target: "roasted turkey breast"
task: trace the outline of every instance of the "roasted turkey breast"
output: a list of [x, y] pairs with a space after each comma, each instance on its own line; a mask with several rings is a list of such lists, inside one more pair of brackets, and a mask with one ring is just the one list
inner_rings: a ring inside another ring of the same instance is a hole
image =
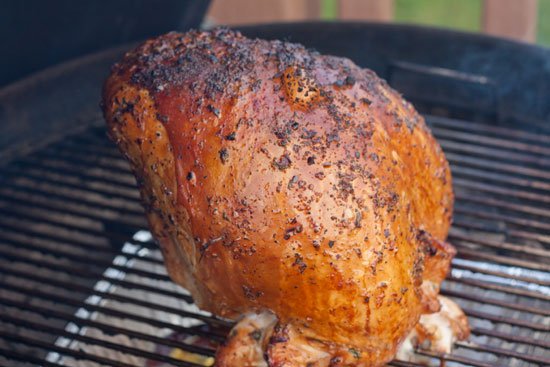
[[[449, 166], [437, 142], [413, 107], [370, 70], [362, 69], [348, 59], [321, 55], [300, 45], [282, 42], [249, 39], [234, 31], [219, 29], [209, 32], [171, 33], [148, 41], [126, 55], [114, 68], [104, 87], [103, 104], [110, 135], [129, 161], [137, 179], [150, 227], [161, 248], [171, 278], [189, 290], [200, 307], [222, 317], [237, 319], [246, 314], [218, 353], [218, 366], [380, 366], [390, 360], [422, 315], [439, 311], [438, 289], [448, 270], [455, 249], [445, 241], [452, 217], [453, 197]], [[455, 337], [466, 337], [468, 326], [463, 314], [458, 310]]]

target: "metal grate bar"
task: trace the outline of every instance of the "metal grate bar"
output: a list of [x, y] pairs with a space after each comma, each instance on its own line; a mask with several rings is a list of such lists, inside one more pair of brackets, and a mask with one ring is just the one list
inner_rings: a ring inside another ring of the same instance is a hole
[[[11, 216], [15, 216], [21, 219], [31, 221], [39, 221], [53, 226], [60, 229], [79, 232], [85, 234], [101, 238], [105, 236], [124, 242], [129, 236], [128, 234], [132, 232], [135, 227], [128, 227], [122, 226], [118, 223], [117, 229], [121, 231], [113, 231], [109, 229], [94, 229], [80, 223], [78, 225], [74, 222], [70, 223], [66, 220], [62, 220], [51, 216], [52, 212], [31, 213], [27, 211], [22, 210], [16, 206], [12, 206], [10, 211], [0, 207], [0, 213], [4, 212], [6, 215], [4, 218], [0, 217], [0, 222], [5, 220]], [[134, 239], [134, 241], [146, 246], [151, 246], [151, 244]]]
[[501, 126], [476, 123], [474, 122], [438, 116], [428, 115], [430, 116], [425, 116], [427, 123], [431, 126], [441, 126], [453, 130], [473, 132], [478, 134], [489, 135], [489, 136], [494, 135], [501, 138], [508, 139], [515, 139], [513, 140], [521, 139], [528, 142], [540, 143], [542, 144], [549, 145], [547, 136], [538, 134], [535, 134], [517, 129], [513, 129]]
[[85, 234], [92, 236], [108, 236], [115, 240], [124, 241], [129, 235], [122, 232], [115, 232], [111, 230], [104, 229], [104, 230], [90, 228], [90, 227], [80, 223], [64, 221], [50, 217], [51, 213], [41, 212], [36, 211], [30, 212], [17, 206], [13, 206], [8, 209], [0, 208], [0, 213], [6, 216], [15, 217], [32, 222], [37, 221], [52, 225], [52, 226]]
[[484, 135], [462, 132], [434, 126], [432, 129], [433, 133], [439, 138], [456, 140], [473, 143], [483, 146], [489, 146], [513, 150], [518, 150], [524, 152], [542, 155], [545, 156], [550, 156], [550, 147], [547, 147], [540, 145], [521, 142], [514, 139], [507, 139], [492, 137]]
[[97, 211], [108, 211], [121, 214], [138, 216], [143, 222], [143, 209], [138, 207], [132, 208], [128, 205], [123, 206], [111, 200], [100, 201], [72, 194], [72, 195], [58, 189], [37, 187], [32, 188], [21, 184], [8, 183], [3, 185], [2, 191], [6, 192], [6, 195], [19, 195], [19, 200], [23, 201], [27, 199], [23, 195], [29, 195], [26, 197], [36, 200], [45, 198], [61, 200], [68, 204], [83, 206], [94, 209]]
[[[486, 224], [479, 220], [474, 222], [472, 218], [468, 219], [461, 217], [455, 218], [453, 220], [453, 227], [462, 229], [466, 231], [473, 230], [480, 230], [484, 232], [496, 234], [510, 238], [525, 240], [533, 240], [541, 243], [542, 244], [546, 243], [550, 244], [550, 235], [541, 234], [536, 232], [528, 232], [515, 229], [511, 226], [504, 226], [505, 223], [496, 222], [491, 225]], [[472, 236], [476, 238], [480, 236]]]
[[[58, 367], [63, 365], [46, 361], [41, 358], [37, 358], [31, 353], [21, 353], [14, 351], [11, 347], [10, 349], [4, 348], [0, 346], [0, 356], [14, 360], [26, 363], [31, 363], [38, 366], [53, 367]], [[10, 366], [5, 365], [6, 367]]]
[[537, 263], [511, 258], [511, 257], [495, 255], [483, 253], [477, 250], [472, 250], [461, 247], [458, 253], [458, 256], [465, 259], [471, 259], [484, 260], [500, 264], [515, 266], [529, 269], [545, 271], [549, 271], [550, 267], [550, 264]]
[[476, 360], [469, 358], [454, 355], [446, 354], [442, 356], [439, 356], [433, 353], [422, 350], [417, 350], [416, 353], [422, 356], [424, 356], [439, 359], [445, 361], [456, 362], [464, 364], [471, 366], [480, 367], [495, 367], [495, 364], [486, 363]]
[[[95, 139], [91, 141], [83, 138], [85, 135], [79, 135], [73, 139], [65, 140], [52, 147], [53, 152], [59, 151], [67, 153], [76, 152], [80, 155], [84, 154], [90, 157], [100, 157], [108, 162], [109, 161], [113, 161], [119, 168], [124, 169], [128, 173], [130, 170], [126, 162], [117, 148], [112, 145], [101, 144], [102, 140]], [[95, 141], [95, 144], [92, 142]]]
[[32, 169], [25, 169], [21, 167], [16, 167], [8, 166], [1, 169], [12, 177], [18, 177], [18, 184], [30, 185], [20, 178], [31, 180], [35, 183], [44, 183], [54, 185], [58, 187], [70, 189], [75, 195], [88, 193], [95, 194], [108, 198], [115, 198], [126, 199], [136, 207], [139, 199], [139, 194], [136, 189], [130, 190], [111, 185], [98, 184], [91, 181], [82, 180], [73, 175], [60, 175], [50, 171], [44, 170], [39, 170], [36, 172]]
[[527, 345], [534, 345], [539, 346], [543, 348], [550, 348], [550, 343], [539, 339], [529, 338], [507, 333], [504, 333], [489, 329], [484, 328], [472, 327], [471, 329], [471, 333], [477, 335], [481, 335], [492, 336], [504, 340], [520, 343]]
[[[98, 130], [89, 130], [88, 134], [82, 134], [74, 136], [74, 138], [61, 141], [51, 148], [60, 148], [70, 150], [77, 150], [92, 155], [96, 155], [100, 153], [110, 159], [121, 160], [122, 155], [117, 147], [105, 136], [98, 136], [93, 132]], [[126, 166], [122, 165], [124, 167], [129, 168], [126, 164]]]
[[484, 344], [477, 344], [469, 342], [462, 342], [458, 341], [455, 345], [461, 347], [483, 352], [490, 352], [496, 354], [502, 355], [507, 357], [511, 357], [531, 362], [538, 363], [550, 363], [550, 358], [540, 357], [523, 353], [519, 353], [501, 348], [496, 347]]
[[93, 252], [98, 253], [105, 252], [112, 253], [113, 249], [97, 239], [105, 239], [105, 237], [101, 237], [93, 239], [82, 236], [73, 236], [65, 234], [61, 228], [52, 227], [56, 229], [52, 231], [50, 225], [46, 226], [34, 227], [29, 225], [24, 221], [20, 221], [10, 220], [11, 218], [0, 217], [0, 222], [5, 232], [0, 234], [7, 234], [8, 229], [13, 234], [28, 236], [34, 239], [39, 239], [51, 241], [62, 245], [73, 246], [86, 250], [93, 250]]
[[[38, 267], [42, 267], [55, 272], [63, 272], [79, 278], [85, 278], [97, 280], [102, 279], [129, 289], [139, 289], [171, 297], [179, 298], [192, 304], [193, 301], [191, 297], [179, 292], [175, 292], [130, 281], [103, 276], [103, 271], [94, 271], [85, 267], [87, 263], [83, 261], [81, 267], [55, 263], [50, 263], [51, 260], [42, 259], [36, 260], [23, 254], [15, 254], [0, 248], [0, 253], [6, 259], [16, 262], [28, 263]], [[144, 276], [142, 272], [136, 269], [113, 264], [108, 266], [113, 269], [122, 271], [129, 274]], [[155, 275], [148, 278], [157, 280], [170, 281], [165, 275], [156, 277], [157, 274], [146, 272]]]
[[[7, 218], [0, 216], [0, 225], [2, 225], [4, 232], [0, 234], [7, 236], [9, 233], [13, 239], [13, 236], [21, 236], [30, 237], [30, 240], [46, 240], [62, 245], [71, 246], [74, 242], [75, 246], [74, 250], [89, 251], [99, 255], [112, 252], [113, 249], [105, 242], [109, 240], [106, 236], [94, 239], [86, 236], [77, 236], [75, 232], [64, 231], [64, 228], [59, 228], [49, 225], [42, 225], [38, 227], [32, 227], [32, 222], [21, 220], [18, 221], [11, 218]], [[72, 241], [71, 235], [76, 240]]]
[[478, 311], [470, 308], [462, 307], [463, 311], [470, 317], [474, 317], [483, 320], [487, 320], [499, 323], [522, 327], [534, 330], [549, 332], [549, 327], [542, 324], [534, 322], [526, 321], [518, 319], [513, 319], [509, 317], [491, 314], [484, 312]]
[[217, 325], [226, 327], [232, 324], [228, 322], [217, 318], [189, 312], [181, 310], [176, 308], [131, 297], [107, 292], [90, 288], [66, 281], [38, 276], [24, 271], [3, 267], [0, 271], [0, 273], [37, 282], [39, 284], [45, 284], [62, 289], [66, 289], [86, 294], [96, 295], [102, 298], [114, 300], [120, 302], [132, 304], [164, 312], [187, 317], [195, 318], [212, 325]]
[[52, 327], [44, 323], [39, 323], [26, 320], [21, 318], [0, 314], [0, 321], [13, 324], [19, 327], [23, 327], [33, 331], [37, 331], [84, 342], [84, 343], [103, 347], [118, 350], [125, 353], [152, 360], [169, 363], [176, 366], [191, 367], [200, 367], [200, 365], [195, 364], [176, 359], [158, 354], [152, 353], [136, 348], [114, 343], [104, 340], [98, 339], [75, 333], [69, 332], [63, 329]]
[[[129, 269], [126, 267], [114, 264], [108, 266], [109, 267], [132, 274], [156, 280], [169, 282], [170, 278], [166, 275], [139, 269]], [[1, 250], [0, 251], [8, 258], [17, 258], [21, 260], [30, 264], [34, 263], [39, 264], [43, 267], [47, 268], [47, 260], [41, 259], [40, 261], [29, 259], [13, 254], [7, 253]], [[71, 269], [80, 274], [81, 272], [85, 274], [87, 269], [75, 268]], [[62, 270], [64, 265], [57, 265], [57, 269]], [[74, 274], [67, 269], [66, 274]], [[185, 299], [187, 296], [180, 295], [181, 298]], [[0, 270], [1, 273], [4, 270]], [[95, 277], [90, 277], [93, 279]], [[55, 269], [55, 267], [52, 268]]]
[[508, 215], [493, 213], [477, 211], [473, 209], [466, 209], [459, 205], [455, 206], [455, 214], [462, 214], [474, 217], [485, 219], [497, 220], [505, 223], [512, 224], [533, 229], [538, 230], [550, 231], [550, 222], [544, 222], [516, 217], [512, 217]]
[[463, 177], [493, 181], [508, 187], [512, 185], [524, 188], [535, 189], [539, 190], [550, 191], [550, 183], [527, 179], [520, 177], [512, 176], [478, 168], [466, 167], [456, 165], [452, 165], [451, 170], [454, 177]]
[[470, 189], [482, 192], [491, 194], [495, 194], [507, 197], [511, 197], [521, 199], [530, 200], [540, 204], [546, 203], [550, 203], [550, 196], [521, 190], [504, 188], [492, 185], [476, 182], [470, 181], [455, 177], [453, 180], [453, 184], [461, 188]]
[[[108, 170], [110, 174], [122, 177], [127, 178], [130, 171], [127, 165], [122, 159], [110, 159], [108, 163], [106, 163], [104, 158], [98, 155], [91, 156], [82, 154], [77, 151], [71, 151], [59, 149], [54, 150], [41, 153], [40, 157], [57, 162], [81, 164], [86, 164], [88, 165], [93, 164], [94, 166]], [[121, 167], [123, 163], [125, 167]]]
[[47, 318], [53, 317], [76, 325], [96, 328], [112, 335], [119, 334], [127, 335], [134, 338], [152, 342], [158, 344], [183, 349], [190, 352], [210, 356], [215, 356], [215, 350], [205, 348], [183, 343], [167, 338], [163, 338], [133, 330], [128, 328], [123, 328], [100, 322], [75, 316], [65, 312], [61, 312], [51, 307], [33, 306], [26, 305], [22, 302], [14, 301], [0, 296], [1, 303], [14, 308], [32, 313], [40, 314], [42, 317]]
[[[53, 303], [70, 305], [91, 311], [123, 319], [126, 319], [161, 328], [170, 329], [181, 333], [206, 337], [218, 341], [223, 341], [224, 337], [212, 332], [204, 332], [199, 329], [190, 328], [172, 323], [170, 323], [153, 318], [141, 316], [130, 312], [117, 310], [112, 308], [99, 306], [83, 302], [80, 300], [74, 299], [57, 294], [54, 295], [39, 289], [35, 289], [14, 284], [5, 284], [4, 288], [10, 291], [19, 293], [23, 295], [33, 292], [33, 296], [41, 300], [45, 300]], [[180, 348], [184, 349], [186, 345], [181, 345]]]
[[485, 304], [489, 304], [498, 306], [504, 308], [520, 311], [546, 316], [550, 316], [550, 309], [545, 309], [517, 304], [513, 304], [495, 299], [479, 296], [472, 294], [468, 294], [448, 289], [442, 289], [441, 293], [448, 296], [465, 299]]
[[77, 164], [86, 163], [90, 166], [91, 165], [95, 168], [103, 168], [107, 169], [121, 178], [125, 181], [128, 180], [131, 184], [134, 180], [134, 177], [128, 174], [132, 172], [120, 154], [115, 159], [116, 149], [109, 152], [96, 146], [96, 148], [94, 152], [89, 151], [86, 147], [82, 148], [66, 148], [62, 141], [60, 144], [52, 145], [41, 151], [41, 153], [38, 159], [44, 159], [53, 161], [59, 164], [70, 163], [72, 164], [77, 163]]
[[519, 162], [529, 164], [542, 166], [546, 167], [550, 166], [550, 161], [544, 158], [538, 156], [528, 155], [524, 153], [518, 153], [514, 151], [510, 151], [494, 148], [489, 148], [482, 146], [466, 143], [460, 143], [450, 140], [442, 139], [438, 139], [438, 141], [446, 152], [461, 153], [471, 155], [475, 153], [477, 155], [485, 158], [494, 159], [505, 161]]
[[60, 175], [66, 175], [70, 177], [76, 177], [81, 180], [90, 180], [93, 182], [122, 187], [126, 189], [135, 190], [135, 183], [112, 179], [112, 176], [106, 177], [103, 171], [95, 171], [89, 170], [85, 172], [82, 171], [82, 166], [74, 164], [65, 164], [61, 161], [53, 162], [50, 160], [42, 160], [29, 157], [24, 161], [15, 163], [21, 167], [27, 167], [34, 168], [40, 171], [46, 171]]
[[529, 255], [537, 256], [542, 257], [546, 257], [550, 258], [550, 251], [543, 249], [539, 248], [529, 247], [518, 245], [506, 242], [498, 242], [492, 241], [488, 239], [473, 239], [456, 231], [451, 230], [449, 237], [453, 239], [453, 244], [464, 243], [459, 241], [463, 241], [481, 245], [498, 249], [503, 249]]
[[96, 133], [102, 129], [95, 130], [91, 129], [88, 134], [82, 134], [77, 136], [73, 139], [68, 140], [63, 142], [74, 149], [78, 149], [82, 147], [90, 152], [100, 152], [107, 155], [111, 156], [112, 158], [121, 159], [121, 154], [115, 145], [105, 136], [100, 136]]
[[497, 277], [523, 281], [526, 282], [544, 286], [550, 286], [550, 281], [519, 275], [513, 275], [505, 272], [499, 271], [495, 271], [488, 269], [482, 269], [478, 267], [475, 267], [462, 264], [459, 264], [454, 261], [452, 267], [455, 269], [469, 270], [471, 272], [484, 274], [497, 276]]
[[463, 202], [471, 202], [477, 204], [490, 206], [494, 208], [499, 208], [507, 210], [511, 212], [520, 213], [541, 217], [548, 219], [550, 218], [550, 210], [543, 208], [539, 208], [531, 206], [513, 203], [508, 202], [503, 200], [498, 200], [486, 197], [481, 197], [470, 193], [466, 194], [460, 192], [456, 192], [456, 198]]
[[532, 232], [528, 232], [515, 229], [509, 229], [508, 234], [512, 237], [522, 238], [522, 239], [538, 241], [542, 244], [546, 244], [550, 245], [550, 235], [541, 234], [541, 233]]
[[388, 366], [401, 367], [425, 367], [425, 365], [421, 364], [417, 364], [415, 363], [402, 361], [398, 360], [395, 360], [387, 364]]
[[[37, 196], [22, 196], [11, 191], [11, 195], [0, 192], [0, 206], [2, 202], [7, 203], [7, 207], [21, 207], [25, 210], [34, 210], [38, 208], [61, 214], [65, 214], [78, 216], [78, 217], [103, 221], [109, 217], [105, 214], [100, 214], [90, 211], [90, 208], [74, 209], [68, 205], [58, 202], [60, 201], [55, 202], [50, 199], [46, 198], [47, 203], [44, 203], [44, 197], [37, 198]], [[138, 217], [120, 216], [117, 220], [125, 226], [138, 228], [145, 223], [142, 218]]]
[[520, 288], [516, 288], [508, 286], [499, 285], [472, 279], [457, 278], [451, 274], [446, 278], [451, 281], [477, 287], [482, 289], [499, 291], [504, 293], [511, 294], [537, 299], [545, 301], [550, 301], [550, 296], [545, 295], [539, 292], [525, 290]]
[[[477, 249], [481, 247], [488, 248], [493, 248], [493, 247], [484, 243], [479, 243], [478, 241], [455, 239], [456, 238], [450, 234], [449, 238], [452, 244], [454, 245], [458, 252], [458, 257], [467, 256]], [[512, 260], [508, 261], [507, 265], [520, 265], [526, 263], [530, 263], [526, 260]], [[490, 256], [491, 259], [495, 258], [495, 262], [501, 262], [497, 259], [503, 258], [501, 259], [506, 260], [508, 259], [505, 257], [501, 257], [483, 254], [482, 256]], [[530, 256], [523, 255], [524, 258], [530, 257], [535, 261], [540, 260], [546, 256], [541, 256], [541, 258], [538, 258], [534, 255], [528, 255]], [[541, 269], [541, 270], [550, 267], [540, 263], [538, 268], [535, 264], [534, 268]], [[520, 256], [524, 253], [522, 251], [510, 250], [511, 253], [517, 253], [518, 256]], [[520, 278], [504, 274], [503, 277], [511, 277], [514, 279], [518, 279]], [[545, 282], [544, 280], [529, 280], [527, 277], [527, 281], [540, 282]], [[498, 247], [493, 249], [498, 250]], [[543, 283], [540, 285], [544, 285]]]
[[446, 153], [445, 155], [451, 164], [458, 165], [465, 165], [465, 166], [478, 168], [510, 174], [515, 174], [537, 179], [550, 180], [550, 172], [507, 163], [502, 163], [488, 160], [477, 157], [471, 157], [463, 155], [459, 155], [454, 153]]
[[[98, 266], [115, 266], [110, 261], [105, 259], [105, 257], [96, 257], [92, 256], [87, 252], [84, 254], [78, 254], [61, 250], [59, 248], [60, 243], [56, 243], [57, 246], [54, 248], [42, 245], [38, 246], [33, 244], [28, 241], [23, 241], [5, 237], [6, 233], [2, 233], [2, 237], [0, 237], [0, 244], [6, 244], [20, 248], [38, 252], [47, 255], [52, 255], [60, 258], [67, 259], [85, 264], [92, 264]], [[147, 257], [143, 257], [135, 254], [125, 253], [124, 256], [131, 259], [135, 259], [156, 265], [164, 265], [163, 260]], [[93, 250], [101, 249], [109, 255], [115, 256], [120, 253], [114, 249], [106, 247], [106, 248], [99, 247]], [[126, 271], [132, 273], [135, 269], [129, 269]], [[136, 272], [135, 274], [146, 274], [144, 273]]]
[[67, 348], [60, 347], [44, 341], [33, 338], [23, 337], [13, 333], [5, 331], [0, 329], [0, 337], [9, 341], [42, 349], [56, 352], [60, 354], [67, 355], [76, 358], [76, 359], [87, 360], [115, 367], [136, 367], [129, 364], [121, 362], [115, 360], [86, 353], [79, 350], [75, 350]]
[[[47, 245], [36, 245], [30, 242], [26, 242], [23, 240], [15, 239], [7, 236], [8, 232], [1, 233], [0, 244], [7, 244], [16, 246], [17, 248], [21, 248], [39, 252], [48, 255], [48, 254], [80, 262], [91, 263], [98, 266], [109, 266], [114, 267], [118, 265], [114, 264], [111, 265], [104, 257], [96, 257], [90, 256], [86, 250], [89, 246], [74, 242], [76, 246], [80, 246], [86, 253], [80, 255], [73, 252], [62, 251], [60, 248], [51, 248]], [[163, 261], [153, 258], [147, 258], [135, 254], [125, 253], [124, 256], [130, 259], [138, 259], [141, 261], [155, 265], [162, 265]], [[154, 273], [136, 269], [129, 269], [128, 272], [143, 276], [149, 276], [157, 278], [162, 276], [161, 280], [165, 279], [163, 274]], [[107, 247], [106, 248], [98, 247], [91, 249], [95, 252], [103, 251], [106, 255], [113, 256], [119, 254], [119, 252], [115, 252], [115, 249]], [[140, 242], [138, 246], [142, 246], [142, 242]], [[71, 246], [72, 241], [67, 244]], [[56, 245], [60, 245], [63, 243], [56, 243]]]
[[33, 159], [26, 162], [24, 164], [39, 166], [47, 166], [53, 171], [60, 173], [66, 174], [70, 172], [75, 172], [78, 176], [86, 179], [90, 179], [107, 184], [116, 185], [129, 189], [135, 189], [136, 185], [134, 179], [130, 175], [118, 174], [105, 167], [93, 167], [95, 169], [83, 171], [82, 168], [86, 162], [80, 162], [76, 159], [70, 160], [56, 159], [40, 156], [40, 158]]

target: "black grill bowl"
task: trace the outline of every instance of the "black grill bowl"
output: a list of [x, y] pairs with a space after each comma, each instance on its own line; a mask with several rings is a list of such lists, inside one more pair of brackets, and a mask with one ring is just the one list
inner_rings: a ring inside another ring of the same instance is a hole
[[[0, 364], [10, 366], [167, 366], [196, 366], [212, 364], [216, 345], [222, 340], [231, 323], [196, 309], [188, 292], [169, 281], [156, 246], [148, 233], [133, 176], [114, 145], [107, 139], [99, 107], [100, 89], [110, 67], [132, 44], [55, 67], [0, 91], [0, 339]], [[449, 239], [459, 251], [442, 292], [457, 301], [467, 313], [472, 327], [471, 339], [458, 343], [453, 353], [439, 358], [419, 349], [418, 355], [433, 366], [445, 360], [448, 366], [541, 366], [550, 364], [550, 103], [550, 54], [549, 50], [482, 36], [416, 27], [351, 23], [314, 23], [242, 27], [246, 35], [299, 42], [322, 52], [349, 57], [362, 66], [372, 68], [418, 107], [440, 142], [452, 166], [457, 203], [454, 222]], [[394, 361], [395, 366], [415, 366], [413, 362]]]

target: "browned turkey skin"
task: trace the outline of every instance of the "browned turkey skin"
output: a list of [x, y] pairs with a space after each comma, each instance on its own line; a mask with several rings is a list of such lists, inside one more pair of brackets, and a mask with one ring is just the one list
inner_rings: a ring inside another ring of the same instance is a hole
[[[116, 64], [104, 88], [103, 103], [110, 134], [128, 160], [137, 178], [151, 229], [161, 247], [171, 279], [190, 290], [199, 307], [230, 319], [248, 313], [218, 353], [218, 366], [379, 366], [390, 360], [424, 313], [439, 311], [438, 292], [455, 250], [444, 242], [450, 225], [453, 201], [450, 171], [442, 151], [413, 107], [370, 70], [362, 69], [347, 59], [321, 55], [296, 44], [248, 39], [238, 33], [224, 29], [207, 32], [171, 33], [146, 42]], [[457, 329], [456, 337], [467, 336], [467, 322], [460, 311]]]

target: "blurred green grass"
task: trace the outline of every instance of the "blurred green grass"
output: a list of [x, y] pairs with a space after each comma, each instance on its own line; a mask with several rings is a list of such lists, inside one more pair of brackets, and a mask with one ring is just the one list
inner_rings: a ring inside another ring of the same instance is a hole
[[395, 0], [395, 21], [403, 23], [411, 23], [431, 25], [441, 27], [473, 31], [480, 31], [481, 4], [481, 0]]
[[542, 44], [540, 45], [550, 46], [550, 0], [539, 0], [538, 20], [537, 39], [537, 43]]
[[[482, 12], [482, 0], [395, 0], [395, 21], [402, 23], [420, 24], [476, 32], [480, 32], [480, 23]], [[537, 43], [546, 46], [550, 46], [550, 0], [539, 0], [537, 32]], [[336, 19], [337, 14], [337, 0], [322, 0], [322, 18], [328, 20]]]

